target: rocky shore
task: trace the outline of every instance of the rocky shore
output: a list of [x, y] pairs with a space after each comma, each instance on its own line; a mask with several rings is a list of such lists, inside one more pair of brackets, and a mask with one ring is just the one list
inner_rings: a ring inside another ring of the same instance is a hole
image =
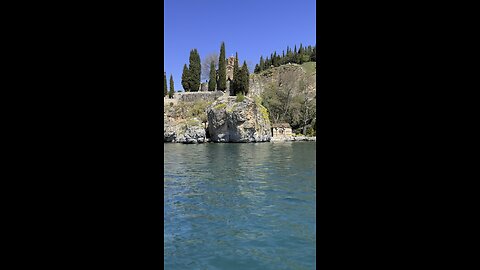
[[316, 141], [316, 137], [298, 136], [293, 136], [291, 137], [272, 137], [271, 141], [274, 142], [279, 142], [296, 141]]

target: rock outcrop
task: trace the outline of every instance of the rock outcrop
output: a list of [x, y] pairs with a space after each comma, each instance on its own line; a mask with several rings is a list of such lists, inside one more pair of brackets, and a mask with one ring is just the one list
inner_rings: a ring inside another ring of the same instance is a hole
[[193, 143], [201, 143], [206, 142], [206, 134], [205, 123], [200, 120], [200, 116], [191, 116], [187, 110], [191, 108], [187, 102], [187, 104], [180, 102], [181, 103], [169, 105], [164, 108], [164, 142]]
[[215, 142], [263, 142], [270, 141], [271, 135], [271, 127], [268, 114], [267, 109], [258, 102], [246, 96], [243, 101], [237, 101], [237, 97], [223, 96], [207, 107], [208, 129], [210, 136], [210, 141]]
[[164, 142], [191, 143], [202, 143], [206, 142], [206, 134], [204, 125], [196, 118], [191, 119], [186, 121], [170, 121], [164, 118]]

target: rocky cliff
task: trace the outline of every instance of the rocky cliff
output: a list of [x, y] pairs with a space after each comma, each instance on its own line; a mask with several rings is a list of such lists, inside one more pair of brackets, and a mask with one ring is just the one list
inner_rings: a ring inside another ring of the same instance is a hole
[[[312, 62], [300, 65], [289, 64], [269, 69], [258, 74], [250, 74], [250, 90], [247, 97], [243, 99], [229, 96], [221, 91], [207, 92], [176, 93], [174, 99], [164, 99], [164, 142], [201, 143], [208, 141], [217, 142], [263, 142], [271, 140], [271, 126], [270, 121], [286, 121], [294, 128], [299, 128], [305, 126], [314, 126], [314, 104], [304, 113], [307, 103], [316, 98], [316, 63]], [[308, 98], [304, 100], [291, 99], [301, 97], [302, 93]], [[278, 115], [296, 116], [289, 118], [279, 118]], [[307, 88], [301, 89], [302, 82]]]
[[210, 140], [214, 142], [263, 142], [270, 141], [271, 135], [271, 128], [268, 113], [265, 107], [251, 98], [245, 97], [242, 101], [234, 97], [225, 96], [218, 99], [207, 108], [208, 122], [208, 128], [210, 136]]
[[201, 100], [194, 102], [188, 102], [178, 101], [175, 103], [164, 104], [164, 142], [193, 143], [202, 143], [206, 141], [206, 117], [205, 108], [212, 102], [208, 102]]

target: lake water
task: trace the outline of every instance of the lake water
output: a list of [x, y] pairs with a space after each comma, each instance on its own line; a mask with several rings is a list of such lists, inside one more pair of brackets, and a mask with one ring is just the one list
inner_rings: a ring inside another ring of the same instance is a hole
[[315, 161], [316, 142], [286, 142], [280, 143], [233, 144], [207, 144], [189, 145], [169, 143], [164, 143], [164, 265], [167, 270], [200, 269], [244, 270], [261, 269], [307, 269], [312, 270], [316, 268], [316, 200]]

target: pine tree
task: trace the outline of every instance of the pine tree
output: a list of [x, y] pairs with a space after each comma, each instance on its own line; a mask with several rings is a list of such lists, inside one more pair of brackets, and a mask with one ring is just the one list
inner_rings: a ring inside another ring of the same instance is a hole
[[164, 97], [166, 97], [168, 92], [167, 85], [166, 74], [164, 71]]
[[173, 77], [171, 74], [170, 79], [170, 90], [168, 94], [169, 96], [169, 98], [173, 98], [174, 92], [175, 92], [174, 89], [174, 84]]
[[208, 87], [208, 91], [215, 91], [216, 85], [216, 76], [215, 63], [212, 61], [210, 65], [210, 73]]
[[190, 53], [189, 63], [189, 81], [188, 79], [189, 87], [190, 91], [195, 92], [199, 91], [201, 81], [201, 68], [200, 57], [198, 53], [197, 49], [193, 49]]
[[[189, 92], [190, 91], [189, 84], [189, 71], [186, 64], [184, 64], [184, 66], [182, 74], [182, 79], [181, 83], [183, 87], [185, 92]], [[166, 85], [166, 80], [165, 83]]]
[[218, 74], [217, 89], [220, 90], [226, 90], [226, 63], [225, 50], [225, 46], [224, 42], [222, 42], [220, 50], [219, 62], [218, 69]]

